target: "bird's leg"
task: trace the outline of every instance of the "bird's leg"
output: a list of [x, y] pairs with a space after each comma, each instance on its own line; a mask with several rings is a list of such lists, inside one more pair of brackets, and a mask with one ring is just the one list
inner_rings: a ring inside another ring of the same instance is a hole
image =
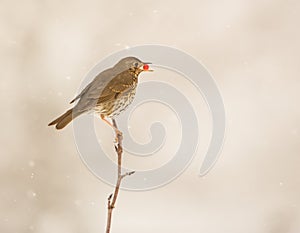
[[110, 122], [107, 120], [103, 114], [100, 114], [101, 119], [111, 127], [113, 128], [116, 134], [115, 142], [117, 143], [118, 141], [118, 135], [121, 136], [122, 136], [122, 132], [118, 129]]

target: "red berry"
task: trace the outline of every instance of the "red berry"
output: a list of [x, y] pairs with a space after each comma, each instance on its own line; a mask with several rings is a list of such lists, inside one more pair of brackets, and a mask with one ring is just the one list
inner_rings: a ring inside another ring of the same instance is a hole
[[145, 64], [144, 63], [143, 68], [144, 70], [148, 70], [149, 69], [149, 65]]

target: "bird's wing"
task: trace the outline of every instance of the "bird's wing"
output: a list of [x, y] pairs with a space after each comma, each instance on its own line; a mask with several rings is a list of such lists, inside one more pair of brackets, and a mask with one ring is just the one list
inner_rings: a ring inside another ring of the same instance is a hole
[[131, 75], [128, 71], [124, 71], [115, 75], [108, 75], [108, 74], [103, 77], [98, 78], [99, 74], [80, 95], [80, 99], [75, 108], [79, 111], [88, 111], [93, 109], [97, 104], [102, 103], [117, 97], [120, 94], [129, 90], [133, 88], [134, 82]]
[[[75, 102], [77, 100], [84, 96], [86, 93], [93, 92], [93, 90], [100, 88], [102, 88], [103, 85], [100, 84], [107, 82], [111, 81], [110, 80], [110, 77], [114, 76], [114, 72], [113, 72], [112, 68], [110, 68], [98, 74], [91, 83], [89, 83], [74, 99], [69, 103], [71, 104]], [[99, 94], [99, 91], [95, 91], [98, 92]]]
[[125, 71], [118, 75], [107, 84], [107, 86], [106, 86], [98, 99], [98, 103], [102, 103], [113, 98], [117, 98], [118, 95], [122, 93], [126, 92], [135, 88], [135, 84], [131, 74], [127, 71]]

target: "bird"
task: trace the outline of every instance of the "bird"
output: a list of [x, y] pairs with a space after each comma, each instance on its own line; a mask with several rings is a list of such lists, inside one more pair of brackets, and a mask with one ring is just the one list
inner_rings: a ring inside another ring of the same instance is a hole
[[132, 102], [135, 97], [139, 74], [145, 71], [154, 71], [149, 69], [150, 62], [143, 62], [139, 59], [135, 57], [125, 57], [118, 62], [112, 67], [101, 72], [94, 78], [92, 82], [87, 85], [70, 103], [71, 104], [77, 101], [76, 105], [68, 110], [63, 114], [48, 124], [48, 126], [54, 126], [58, 130], [62, 129], [70, 123], [74, 119], [82, 114], [92, 112], [99, 114], [102, 120], [114, 129], [118, 131], [112, 123], [108, 119], [113, 119], [127, 108]]

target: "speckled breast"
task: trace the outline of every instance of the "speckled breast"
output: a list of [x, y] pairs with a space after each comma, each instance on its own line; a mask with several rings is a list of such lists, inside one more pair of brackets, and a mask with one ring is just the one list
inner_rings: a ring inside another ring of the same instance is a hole
[[113, 100], [107, 101], [104, 103], [99, 104], [101, 105], [96, 106], [94, 110], [98, 113], [106, 116], [112, 118], [118, 115], [122, 112], [131, 104], [134, 99], [136, 91], [136, 89], [135, 88], [127, 92], [120, 94], [117, 98]]

